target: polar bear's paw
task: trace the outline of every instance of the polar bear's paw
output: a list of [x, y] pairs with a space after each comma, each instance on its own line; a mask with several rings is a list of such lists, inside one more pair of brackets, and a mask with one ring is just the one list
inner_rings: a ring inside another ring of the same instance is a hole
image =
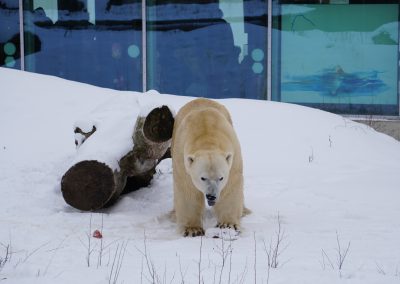
[[204, 236], [205, 232], [203, 228], [201, 227], [186, 227], [184, 231], [184, 237], [189, 237]]
[[238, 232], [240, 231], [239, 226], [239, 225], [231, 223], [219, 223], [215, 226], [218, 228], [223, 229], [232, 229]]

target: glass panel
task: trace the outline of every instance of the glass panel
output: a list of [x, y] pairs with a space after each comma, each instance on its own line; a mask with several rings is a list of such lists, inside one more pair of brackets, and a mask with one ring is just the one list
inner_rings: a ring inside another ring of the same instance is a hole
[[24, 27], [26, 32], [30, 34], [29, 39], [25, 34], [25, 51], [27, 55], [25, 59], [26, 70], [46, 74], [54, 75], [68, 79], [121, 90], [142, 90], [141, 47], [141, 0], [85, 0], [81, 1], [75, 0], [64, 1], [60, 0], [25, 0]]
[[14, 0], [1, 0], [0, 3], [0, 67], [6, 67], [20, 69], [20, 49], [19, 16], [19, 8], [18, 1]]
[[352, 4], [356, 2], [368, 2], [366, 1], [330, 1], [330, 5], [308, 4], [283, 4], [274, 6], [273, 43], [274, 41], [273, 54], [274, 61], [273, 68], [273, 100], [295, 103], [316, 107], [340, 113], [395, 115], [399, 114], [398, 76], [399, 66], [398, 56], [399, 46], [399, 4]]
[[188, 0], [184, 1], [172, 0], [147, 1], [147, 32], [147, 83], [148, 89], [155, 89], [163, 93], [201, 97], [220, 98], [226, 98], [230, 97], [266, 99], [267, 23], [267, 1], [255, 0], [250, 1], [242, 0]]

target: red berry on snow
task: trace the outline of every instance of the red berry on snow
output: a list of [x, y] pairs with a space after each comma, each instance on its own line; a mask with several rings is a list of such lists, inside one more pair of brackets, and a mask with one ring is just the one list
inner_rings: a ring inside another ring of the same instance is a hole
[[93, 237], [96, 238], [101, 239], [103, 237], [101, 232], [99, 230], [95, 230], [93, 233]]

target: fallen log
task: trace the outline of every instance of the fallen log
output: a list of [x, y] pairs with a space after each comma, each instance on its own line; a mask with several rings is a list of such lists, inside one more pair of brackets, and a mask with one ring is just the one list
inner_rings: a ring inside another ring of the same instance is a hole
[[[110, 130], [114, 128], [125, 133], [114, 141], [112, 135], [105, 135], [106, 131], [101, 132], [102, 124], [95, 121], [83, 127], [75, 126], [75, 143], [78, 149], [77, 158], [61, 179], [61, 189], [63, 197], [68, 204], [77, 209], [91, 211], [107, 207], [113, 204], [123, 193], [127, 193], [149, 184], [155, 172], [155, 168], [161, 159], [167, 157], [172, 135], [174, 116], [172, 111], [166, 106], [153, 108], [150, 112], [137, 114], [135, 123], [133, 128], [126, 125], [124, 129], [119, 129], [123, 120], [132, 119], [132, 115], [126, 115], [121, 118], [114, 118], [114, 122], [104, 126]], [[107, 139], [107, 143], [93, 143], [99, 140]], [[110, 160], [108, 151], [114, 152]], [[125, 132], [128, 132], [128, 139]], [[126, 139], [131, 140], [126, 143]]]

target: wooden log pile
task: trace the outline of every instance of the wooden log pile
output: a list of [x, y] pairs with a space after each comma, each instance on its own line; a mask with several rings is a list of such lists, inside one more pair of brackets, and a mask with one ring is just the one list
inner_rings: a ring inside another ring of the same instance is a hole
[[[73, 164], [61, 178], [61, 191], [66, 202], [74, 208], [91, 211], [107, 207], [113, 204], [123, 194], [149, 185], [159, 161], [170, 156], [169, 151], [174, 121], [174, 115], [170, 108], [164, 105], [150, 109], [149, 113], [138, 113], [133, 129], [129, 135], [131, 140], [129, 144], [130, 149], [124, 151], [118, 150], [119, 145], [115, 145], [111, 142], [107, 143], [109, 149], [103, 149], [99, 146], [95, 147], [96, 143], [88, 144], [96, 140], [113, 140], [112, 135], [96, 135], [101, 129], [101, 124], [91, 123], [85, 123], [81, 126], [77, 124], [75, 128], [75, 143], [78, 149], [76, 158]], [[109, 152], [116, 152], [112, 154], [117, 163], [108, 162], [102, 157]], [[113, 127], [118, 128], [118, 119], [116, 119]], [[79, 151], [86, 146], [85, 151]]]

